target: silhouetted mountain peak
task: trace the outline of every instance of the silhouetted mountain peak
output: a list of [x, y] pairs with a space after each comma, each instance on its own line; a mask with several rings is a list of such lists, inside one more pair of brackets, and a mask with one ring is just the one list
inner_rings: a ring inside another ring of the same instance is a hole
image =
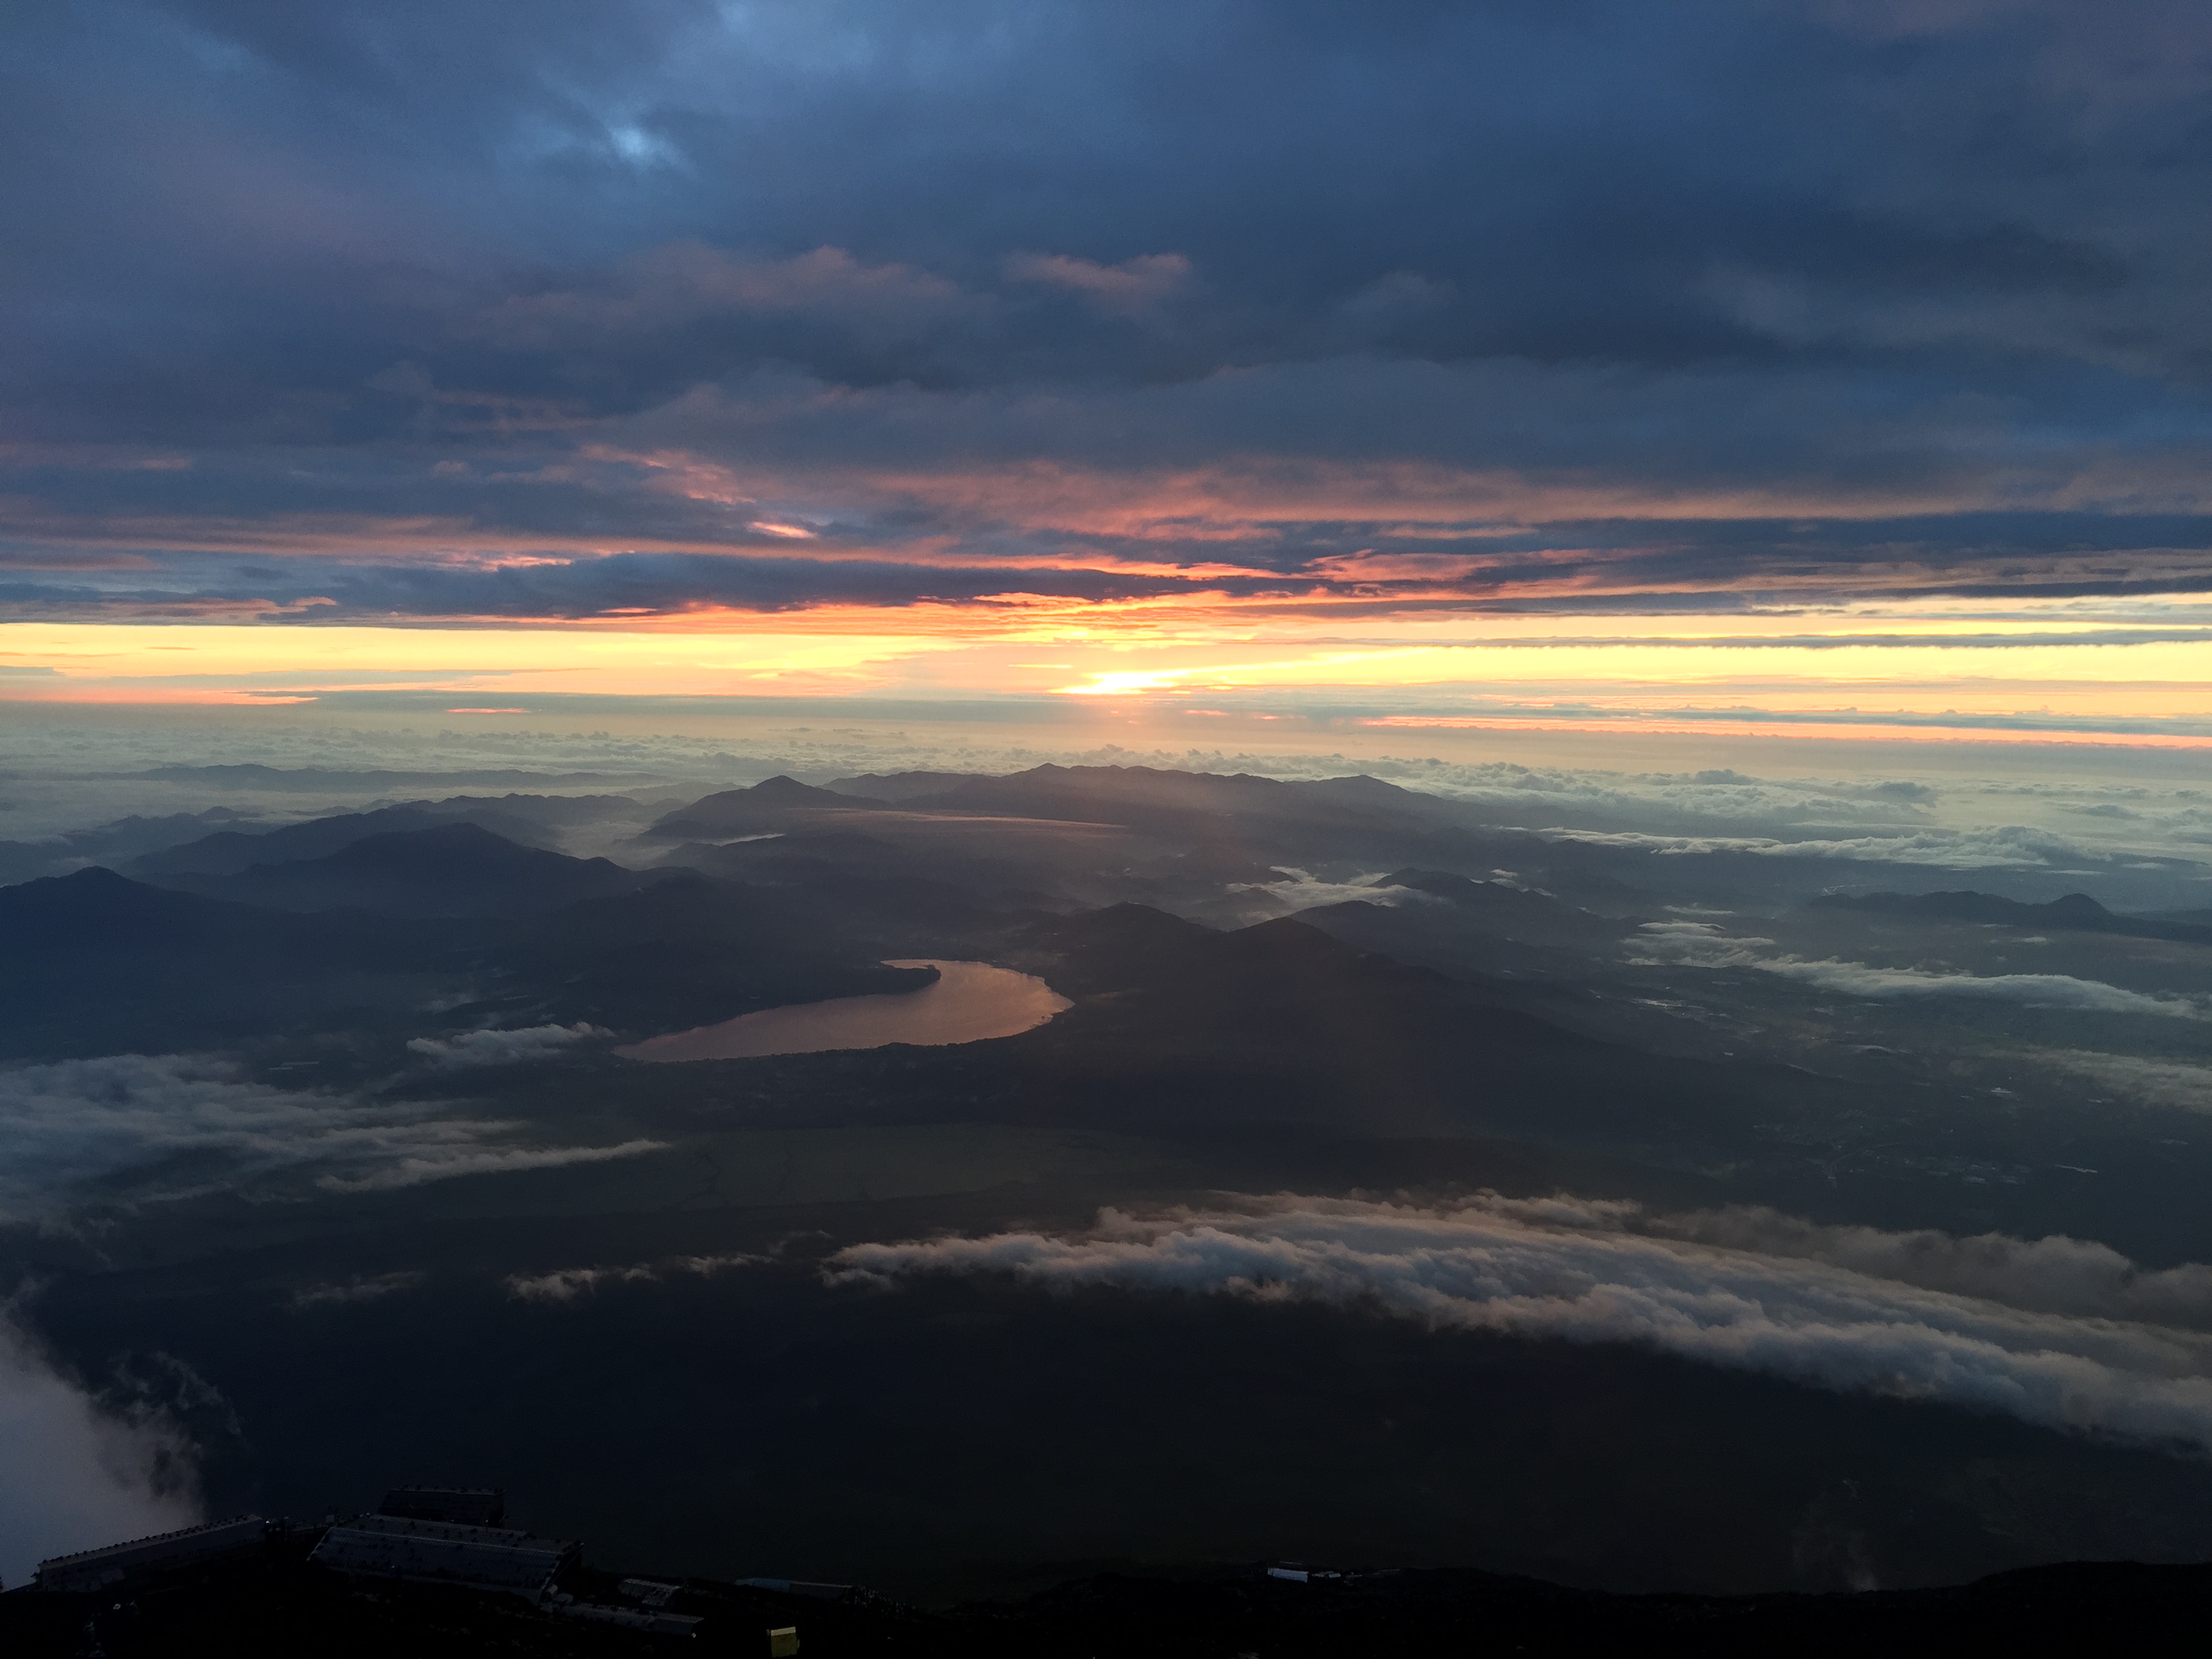
[[[331, 871], [410, 870], [428, 866], [445, 872], [456, 867], [580, 862], [556, 854], [526, 848], [472, 823], [455, 822], [413, 830], [392, 830], [364, 837], [321, 859], [297, 861]], [[253, 866], [252, 872], [291, 866], [263, 864]]]
[[828, 787], [830, 792], [856, 801], [880, 800], [893, 805], [915, 798], [941, 793], [949, 789], [984, 778], [982, 774], [927, 771], [909, 771], [890, 774], [866, 774], [835, 780]]
[[47, 878], [0, 889], [0, 939], [16, 953], [13, 965], [28, 970], [35, 966], [34, 956], [129, 953], [187, 947], [198, 952], [225, 941], [288, 938], [301, 927], [301, 920], [247, 904], [185, 893], [137, 881], [103, 867], [93, 866], [61, 877]]
[[852, 798], [829, 790], [806, 785], [786, 775], [778, 775], [744, 789], [728, 793], [732, 795], [765, 804], [845, 806], [852, 804]]
[[182, 915], [205, 902], [136, 882], [103, 866], [94, 866], [62, 876], [45, 878], [0, 889], [0, 928], [29, 929], [64, 919], [89, 926], [101, 926], [129, 920]]
[[1832, 895], [1812, 901], [1816, 906], [1916, 916], [1941, 921], [1960, 921], [2013, 926], [2039, 926], [2104, 931], [2121, 921], [2100, 902], [2086, 894], [2074, 893], [2048, 902], [2031, 903], [1970, 889], [1914, 895], [1883, 891], [1856, 896]]
[[1370, 775], [1357, 774], [1328, 779], [1295, 781], [1287, 787], [1311, 793], [1331, 795], [1370, 805], [1391, 805], [1428, 802], [1436, 799]]
[[1155, 908], [1134, 902], [1124, 902], [1041, 924], [1038, 936], [1066, 949], [1180, 947], [1220, 936], [1215, 931]]
[[100, 892], [119, 895], [127, 892], [151, 893], [157, 890], [101, 866], [92, 866], [63, 876], [44, 878], [12, 890], [0, 890], [0, 894], [9, 896], [35, 891], [68, 891], [77, 894]]
[[2041, 908], [2054, 920], [2063, 918], [2079, 925], [2096, 925], [2110, 920], [2112, 915], [2107, 908], [2087, 895], [2075, 893], [2064, 896]]
[[784, 823], [783, 815], [793, 811], [884, 809], [889, 803], [809, 786], [781, 775], [748, 787], [716, 793], [664, 815], [646, 832], [649, 837], [697, 839], [719, 831], [737, 832], [762, 825]]

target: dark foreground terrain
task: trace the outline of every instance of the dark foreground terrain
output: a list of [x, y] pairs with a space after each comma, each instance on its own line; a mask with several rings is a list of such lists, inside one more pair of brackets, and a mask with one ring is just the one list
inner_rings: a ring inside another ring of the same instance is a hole
[[[313, 1531], [270, 1542], [264, 1557], [173, 1573], [116, 1596], [22, 1590], [0, 1597], [0, 1649], [15, 1659], [104, 1654], [113, 1659], [159, 1655], [479, 1655], [769, 1654], [770, 1630], [795, 1630], [805, 1659], [866, 1654], [1243, 1659], [1594, 1650], [1611, 1642], [1659, 1643], [1705, 1655], [1863, 1654], [1875, 1651], [2158, 1652], [2198, 1650], [2212, 1602], [2212, 1567], [2072, 1563], [2006, 1573], [1954, 1589], [1736, 1597], [1612, 1595], [1474, 1571], [1373, 1572], [1301, 1583], [1270, 1578], [1261, 1566], [1196, 1571], [1175, 1577], [1095, 1576], [1029, 1598], [925, 1613], [854, 1590], [838, 1599], [688, 1579], [669, 1607], [702, 1620], [687, 1638], [584, 1626], [510, 1596], [351, 1583], [305, 1563]], [[586, 1590], [613, 1591], [614, 1576], [589, 1573]]]
[[[0, 1312], [65, 1394], [144, 1432], [145, 1479], [216, 1515], [338, 1512], [398, 1471], [449, 1468], [531, 1496], [520, 1524], [694, 1580], [854, 1577], [934, 1612], [921, 1621], [853, 1613], [848, 1634], [1038, 1652], [1111, 1650], [1104, 1632], [1150, 1652], [1354, 1651], [1353, 1632], [1528, 1620], [1703, 1620], [1729, 1631], [1966, 1605], [1973, 1624], [2016, 1591], [1937, 1591], [2052, 1563], [2212, 1561], [2212, 1395], [2183, 1387], [2212, 1373], [2212, 947], [2194, 910], [2212, 866], [2088, 857], [1970, 869], [1826, 854], [1540, 836], [1455, 801], [1356, 777], [1302, 783], [1119, 768], [1040, 768], [1005, 778], [915, 774], [726, 789], [696, 799], [471, 795], [252, 824], [230, 813], [130, 821], [28, 851], [0, 910]], [[1017, 1036], [657, 1065], [625, 1057], [631, 1044], [766, 1009], [919, 989], [934, 957], [1035, 975], [1070, 1006]], [[1405, 1577], [1299, 1593], [1231, 1580], [1147, 1589], [1097, 1576], [1280, 1558], [1402, 1565]], [[417, 1603], [325, 1604], [297, 1577], [190, 1618], [319, 1620], [349, 1640]], [[1936, 1601], [1612, 1601], [1863, 1590]], [[54, 1524], [22, 1540], [21, 1559], [104, 1541]], [[519, 1607], [452, 1614], [570, 1641]], [[1279, 1272], [1215, 1268], [1265, 1245]]]

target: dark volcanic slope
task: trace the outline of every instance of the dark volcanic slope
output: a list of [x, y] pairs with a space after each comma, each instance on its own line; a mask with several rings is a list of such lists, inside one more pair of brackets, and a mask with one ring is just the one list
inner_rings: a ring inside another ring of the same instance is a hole
[[1572, 1031], [1521, 1006], [1512, 984], [1472, 984], [1358, 950], [1288, 918], [1224, 933], [1136, 903], [1034, 923], [1006, 940], [994, 959], [1040, 975], [1075, 1006], [1032, 1031], [988, 1043], [702, 1063], [698, 1077], [724, 1076], [750, 1100], [748, 1123], [988, 1121], [1206, 1139], [1290, 1133], [1341, 1139], [1492, 1136], [1586, 1146], [1706, 1147], [1741, 1135], [1748, 1123], [1835, 1106], [1822, 1080], [1756, 1062], [1724, 1066], [1656, 1056]]
[[1493, 1133], [1628, 1140], [1673, 1136], [1693, 1142], [1758, 1110], [1776, 1081], [1756, 1066], [1723, 1069], [1664, 1060], [1571, 1033], [1513, 1006], [1484, 988], [1358, 950], [1294, 919], [1220, 933], [1136, 904], [1039, 925], [1030, 945], [1048, 981], [1078, 1007], [1016, 1042], [1079, 1079], [1059, 1093], [1061, 1101], [1095, 1097], [1101, 1120], [1161, 1127], [1302, 1123], [1337, 1132], [1391, 1136]]

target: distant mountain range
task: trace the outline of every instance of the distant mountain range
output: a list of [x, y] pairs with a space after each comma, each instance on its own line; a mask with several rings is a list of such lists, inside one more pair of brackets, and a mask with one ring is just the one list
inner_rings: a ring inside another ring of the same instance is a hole
[[274, 767], [258, 763], [164, 766], [119, 775], [129, 778], [216, 786], [219, 787], [277, 791], [377, 790], [465, 785], [491, 787], [631, 787], [659, 781], [652, 774], [580, 771], [541, 772], [514, 769], [404, 770]]
[[1811, 902], [1815, 908], [1850, 910], [1924, 921], [1960, 922], [2027, 929], [2098, 933], [2192, 943], [2212, 943], [2212, 927], [2190, 919], [2116, 915], [2088, 895], [2075, 893], [2045, 903], [2027, 903], [1980, 891], [1955, 890], [1913, 895], [1884, 891], [1856, 896], [1824, 896]]
[[[289, 839], [273, 851], [297, 853], [331, 838], [343, 837], [331, 853], [252, 864], [220, 875], [174, 871], [173, 865], [191, 857], [193, 848], [140, 862], [153, 865], [167, 884], [208, 895], [290, 910], [366, 909], [399, 916], [519, 916], [548, 912], [585, 899], [632, 890], [655, 879], [601, 858], [578, 860], [538, 848], [521, 846], [472, 822], [448, 822], [355, 836], [348, 827], [318, 837], [319, 823], [275, 833]], [[228, 863], [273, 837], [240, 837], [210, 852], [210, 857]]]

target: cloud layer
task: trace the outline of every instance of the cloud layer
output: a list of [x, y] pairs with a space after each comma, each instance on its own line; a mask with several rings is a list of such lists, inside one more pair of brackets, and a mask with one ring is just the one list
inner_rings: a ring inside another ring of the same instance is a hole
[[8, 1474], [0, 1482], [0, 1582], [11, 1590], [23, 1586], [38, 1560], [191, 1524], [200, 1518], [192, 1485], [193, 1459], [190, 1447], [160, 1415], [118, 1416], [56, 1370], [10, 1317], [0, 1310], [0, 1465]]
[[1449, 1209], [1285, 1196], [1142, 1217], [1104, 1210], [1094, 1231], [1066, 1237], [1028, 1232], [848, 1247], [826, 1268], [836, 1282], [888, 1285], [918, 1273], [1004, 1273], [1049, 1289], [1107, 1286], [1328, 1303], [1451, 1328], [1584, 1342], [1622, 1342], [1810, 1384], [2002, 1413], [2035, 1425], [2212, 1454], [2212, 1269], [2196, 1266], [2146, 1274], [2106, 1247], [2060, 1237], [2033, 1241], [1820, 1227], [1758, 1209], [1656, 1218], [1628, 1203], [1577, 1200], [1510, 1200], [1490, 1194]]
[[542, 1273], [511, 1275], [503, 1281], [508, 1295], [519, 1300], [547, 1304], [564, 1304], [595, 1293], [602, 1285], [656, 1283], [678, 1273], [709, 1277], [739, 1267], [761, 1264], [774, 1259], [769, 1255], [729, 1252], [717, 1255], [669, 1257], [657, 1262], [558, 1269]]
[[2095, 1085], [2153, 1106], [2212, 1113], [2212, 1067], [2143, 1056], [2074, 1050], [2041, 1049], [2033, 1055], [2039, 1062], [2072, 1072]]
[[552, 1024], [509, 1030], [488, 1029], [463, 1033], [450, 1038], [416, 1038], [407, 1043], [409, 1050], [447, 1066], [507, 1064], [549, 1058], [580, 1042], [613, 1035], [603, 1029], [580, 1022], [572, 1026]]
[[375, 1190], [457, 1176], [633, 1156], [659, 1149], [659, 1142], [634, 1140], [607, 1147], [535, 1147], [518, 1143], [520, 1124], [441, 1115], [434, 1108], [381, 1103], [240, 1081], [233, 1066], [200, 1057], [125, 1054], [0, 1070], [0, 1141], [9, 1151], [0, 1174], [0, 1222], [51, 1219], [82, 1202], [171, 1199], [219, 1189], [288, 1169], [312, 1170], [319, 1184], [330, 1190]]
[[993, 0], [921, 11], [878, 0], [543, 6], [526, 29], [489, 0], [434, 5], [128, 0], [27, 23], [0, 72], [0, 202], [23, 250], [1, 273], [0, 614], [527, 618], [986, 600], [1014, 592], [1094, 600], [1212, 592], [1293, 603], [1316, 591], [1383, 606], [1579, 605], [1627, 596], [2203, 591], [2212, 580], [2203, 307], [2212, 23], [2179, 0], [2091, 12], [2035, 0], [1932, 9], [1858, 4], [1302, 7], [1129, 5], [1048, 12]]
[[1638, 963], [1681, 965], [1711, 969], [1749, 969], [1794, 981], [1820, 991], [1873, 999], [1951, 998], [2102, 1013], [2195, 1019], [2206, 1018], [2200, 1001], [2180, 994], [2135, 992], [2110, 983], [2056, 974], [1976, 975], [1958, 971], [1877, 966], [1832, 958], [1815, 960], [1763, 952], [1775, 942], [1766, 938], [1724, 935], [1715, 924], [1682, 921], [1643, 924], [1637, 942], [1645, 954], [1631, 958]]

